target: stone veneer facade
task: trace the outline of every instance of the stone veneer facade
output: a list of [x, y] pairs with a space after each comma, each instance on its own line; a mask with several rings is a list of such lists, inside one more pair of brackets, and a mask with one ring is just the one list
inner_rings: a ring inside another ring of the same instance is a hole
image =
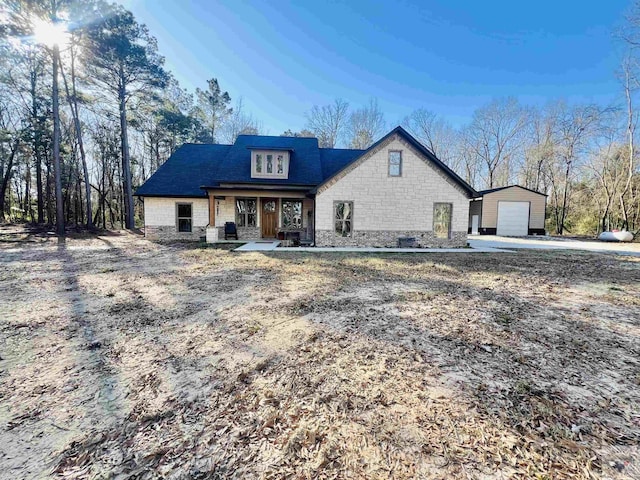
[[451, 232], [451, 239], [436, 238], [432, 232], [416, 231], [354, 231], [351, 237], [342, 237], [337, 235], [331, 230], [316, 230], [316, 246], [339, 247], [388, 247], [397, 248], [399, 237], [410, 237], [415, 239], [414, 247], [421, 248], [446, 247], [463, 247], [467, 245], [467, 232]]
[[175, 225], [165, 226], [147, 226], [145, 228], [145, 237], [151, 240], [184, 241], [199, 241], [205, 238], [206, 232], [206, 227], [201, 226], [192, 228], [192, 232], [177, 232]]
[[[398, 247], [398, 237], [415, 237], [415, 245], [421, 247], [460, 247], [466, 245], [469, 213], [469, 197], [467, 192], [449, 176], [399, 135], [394, 135], [326, 182], [318, 187], [316, 198], [316, 246], [353, 246]], [[448, 203], [452, 205], [451, 238], [447, 239], [436, 238], [433, 232], [433, 212], [435, 203]], [[340, 237], [334, 233], [334, 206], [336, 202], [353, 202], [352, 223], [353, 231], [351, 237]], [[388, 176], [389, 151], [402, 151], [401, 176]]]
[[[259, 240], [261, 237], [261, 231], [259, 227], [237, 227], [238, 239], [241, 240]], [[217, 240], [224, 240], [224, 227], [216, 227], [218, 234]]]

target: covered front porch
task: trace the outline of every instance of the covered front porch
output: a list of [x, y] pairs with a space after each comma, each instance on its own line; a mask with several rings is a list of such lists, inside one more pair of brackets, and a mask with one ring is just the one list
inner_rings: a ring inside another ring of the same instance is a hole
[[309, 245], [313, 244], [314, 199], [308, 197], [305, 191], [288, 190], [228, 189], [207, 189], [209, 200], [209, 224], [206, 231], [207, 243], [213, 243], [230, 239], [225, 237], [225, 224], [230, 223], [235, 224], [238, 240], [280, 240], [289, 245]]

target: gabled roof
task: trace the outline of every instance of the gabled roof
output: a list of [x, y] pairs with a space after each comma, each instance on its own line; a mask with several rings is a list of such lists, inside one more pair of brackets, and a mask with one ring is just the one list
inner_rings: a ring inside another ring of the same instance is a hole
[[[461, 187], [471, 196], [477, 196], [477, 192], [405, 130], [401, 127], [397, 127], [367, 150], [319, 148], [317, 138], [246, 135], [239, 135], [234, 145], [186, 144], [175, 151], [171, 156], [134, 194], [141, 196], [206, 197], [205, 187], [218, 187], [223, 184], [234, 185], [252, 185], [267, 188], [275, 186], [287, 186], [306, 187], [310, 190], [329, 180], [370, 151], [375, 149], [392, 135], [398, 134]], [[290, 152], [289, 175], [287, 179], [251, 178], [251, 149], [286, 150]]]
[[176, 150], [166, 162], [141, 186], [136, 190], [135, 195], [142, 196], [206, 197], [206, 192], [199, 187], [204, 183], [213, 182], [221, 162], [231, 147], [230, 145], [205, 144], [184, 144]]
[[366, 150], [354, 149], [342, 149], [320, 148], [320, 154], [323, 177], [323, 181], [327, 180], [339, 171], [345, 166], [361, 156]]
[[473, 188], [445, 164], [440, 160], [428, 149], [401, 126], [397, 126], [393, 130], [369, 147], [367, 150], [361, 151], [361, 154], [357, 156], [347, 163], [341, 168], [323, 180], [323, 184], [336, 175], [349, 168], [349, 166], [359, 160], [359, 158], [367, 153], [376, 149], [391, 137], [397, 134], [405, 140], [427, 159], [464, 190], [469, 196], [474, 197], [479, 194]]
[[[290, 137], [247, 135], [239, 135], [222, 162], [214, 184], [203, 184], [207, 186], [214, 186], [221, 183], [234, 183], [286, 185], [293, 184], [314, 186], [322, 181], [322, 172], [317, 138], [305, 137]], [[278, 149], [290, 151], [290, 158], [288, 179], [251, 178], [251, 149]]]
[[481, 196], [492, 193], [507, 189], [516, 187], [536, 194], [544, 196], [548, 196], [548, 195], [528, 188], [515, 184], [507, 186], [506, 186], [489, 189], [480, 191], [477, 192]]

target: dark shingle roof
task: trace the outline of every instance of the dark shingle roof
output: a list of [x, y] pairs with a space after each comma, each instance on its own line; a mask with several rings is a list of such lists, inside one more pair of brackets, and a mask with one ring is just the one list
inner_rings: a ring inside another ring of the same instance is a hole
[[320, 156], [322, 167], [322, 181], [329, 179], [331, 177], [345, 166], [363, 154], [367, 150], [347, 149], [340, 149], [320, 148]]
[[135, 194], [141, 196], [172, 196], [195, 197], [206, 197], [206, 192], [200, 188], [203, 184], [214, 181], [217, 169], [231, 147], [230, 145], [192, 144], [185, 144], [176, 150], [166, 162], [141, 186], [136, 190]]
[[[244, 183], [296, 185], [307, 185], [314, 186], [322, 181], [322, 172], [317, 138], [303, 137], [284, 137], [274, 136], [240, 135], [223, 160], [216, 179], [217, 183]], [[261, 149], [259, 148], [272, 149], [279, 148], [285, 150], [290, 150], [290, 163], [288, 179], [268, 179], [251, 177], [251, 149]]]
[[499, 191], [510, 188], [517, 187], [522, 189], [539, 195], [546, 196], [548, 196], [546, 194], [515, 184], [513, 185], [505, 186], [479, 191], [478, 190], [478, 194], [481, 196]]
[[[239, 135], [234, 145], [184, 144], [134, 193], [139, 196], [160, 196], [205, 197], [206, 193], [202, 186], [213, 187], [222, 184], [258, 184], [307, 186], [311, 189], [326, 181], [363, 155], [367, 151], [375, 148], [392, 134], [400, 134], [436, 166], [441, 169], [473, 197], [478, 195], [473, 189], [405, 130], [401, 127], [397, 127], [367, 150], [319, 148], [317, 139], [306, 137], [284, 137], [249, 135]], [[277, 179], [251, 178], [251, 150], [256, 148], [290, 150], [290, 166], [288, 179]]]

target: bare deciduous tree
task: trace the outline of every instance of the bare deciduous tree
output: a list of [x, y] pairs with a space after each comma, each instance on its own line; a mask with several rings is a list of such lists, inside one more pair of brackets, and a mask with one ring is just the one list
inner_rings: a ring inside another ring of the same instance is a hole
[[487, 105], [476, 110], [468, 130], [469, 145], [484, 167], [485, 185], [489, 188], [496, 186], [496, 173], [503, 164], [512, 161], [522, 147], [527, 117], [525, 109], [513, 98], [496, 99]]
[[372, 145], [375, 141], [385, 133], [386, 125], [383, 113], [378, 104], [377, 98], [369, 100], [369, 104], [352, 112], [349, 118], [346, 128], [349, 140], [349, 147], [356, 149], [365, 149]]
[[307, 119], [307, 127], [318, 139], [320, 147], [325, 148], [334, 148], [342, 138], [345, 129], [348, 116], [349, 104], [345, 101], [341, 99], [337, 99], [331, 104], [320, 107], [315, 105], [306, 115]]
[[433, 112], [424, 108], [419, 108], [413, 112], [403, 120], [403, 126], [409, 131], [424, 145], [441, 160], [451, 168], [456, 171], [462, 171], [464, 163], [463, 156], [461, 149], [461, 139], [458, 132], [453, 128], [451, 124]]

